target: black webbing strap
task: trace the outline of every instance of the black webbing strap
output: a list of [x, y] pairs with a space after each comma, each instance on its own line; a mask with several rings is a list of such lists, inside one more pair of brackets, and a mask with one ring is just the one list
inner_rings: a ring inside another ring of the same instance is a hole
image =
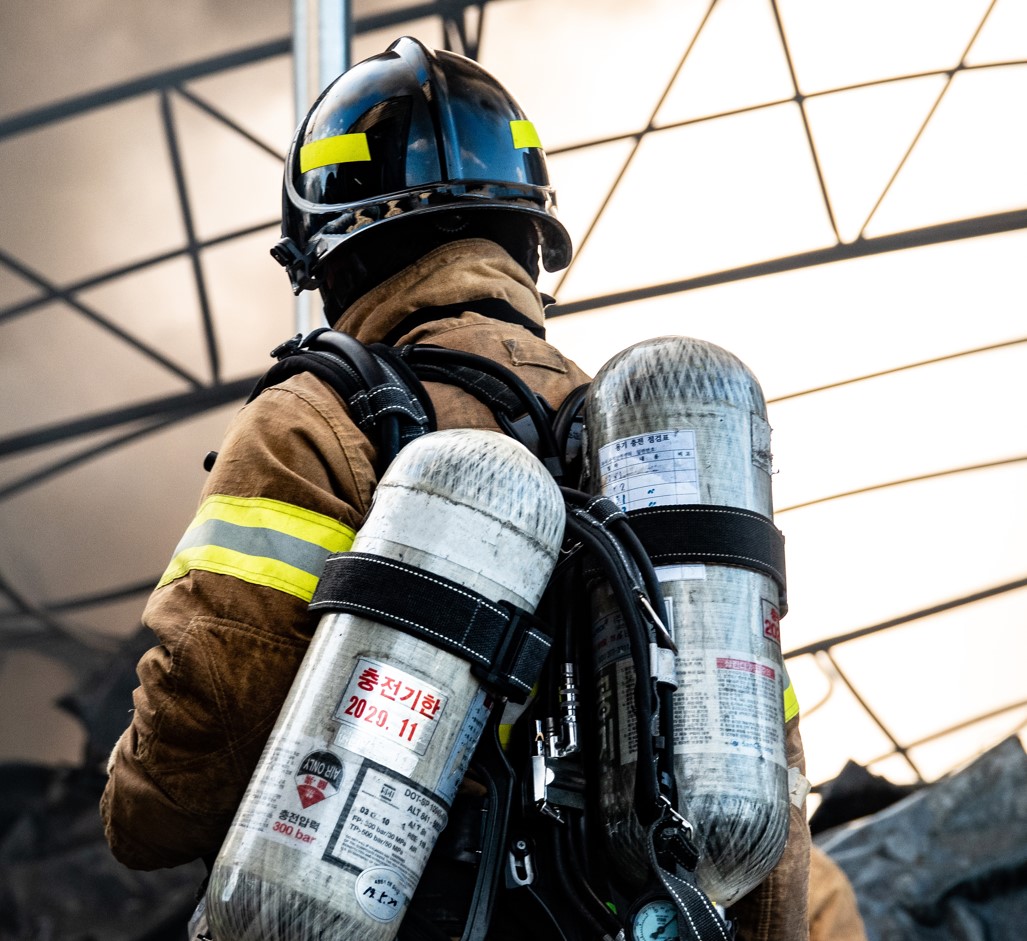
[[397, 364], [392, 361], [384, 362], [360, 342], [346, 334], [320, 327], [304, 338], [297, 336], [279, 346], [271, 353], [279, 359], [257, 383], [247, 401], [251, 401], [266, 389], [302, 372], [312, 372], [332, 387], [352, 410], [354, 419], [365, 433], [375, 428], [384, 416], [394, 415], [421, 428], [421, 434], [433, 426], [434, 418], [425, 407], [426, 394], [419, 395], [418, 380], [407, 369], [402, 376], [397, 375]]
[[335, 356], [316, 353], [299, 348], [298, 342], [295, 350], [290, 350], [263, 375], [250, 393], [247, 403], [252, 401], [266, 389], [285, 381], [289, 377], [305, 372], [312, 372], [337, 391], [341, 398], [345, 401], [354, 393], [363, 387], [363, 381], [357, 372], [350, 366]]
[[672, 815], [656, 820], [647, 829], [647, 840], [650, 865], [660, 882], [673, 900], [677, 910], [678, 937], [684, 941], [732, 941], [733, 930], [720, 916], [710, 899], [696, 884], [694, 871], [698, 858], [691, 836], [689, 825], [683, 821], [676, 822]]
[[[476, 397], [493, 411], [498, 424], [509, 434], [533, 451], [558, 481], [563, 479], [564, 469], [553, 433], [553, 411], [542, 397], [538, 395], [511, 369], [487, 357], [468, 352], [429, 345], [414, 344], [400, 348], [398, 352], [418, 377], [427, 381], [435, 380], [457, 385]], [[530, 420], [535, 435], [525, 435], [519, 432], [517, 417], [524, 415]]]
[[[423, 431], [427, 429], [428, 417], [418, 397], [395, 373], [390, 367], [371, 352], [364, 344], [347, 334], [321, 327], [303, 340], [308, 355], [334, 358], [347, 369], [354, 372], [362, 379], [360, 387], [343, 398], [351, 409], [358, 426], [367, 433], [371, 429], [376, 429], [385, 416], [396, 416], [405, 422], [412, 422]], [[303, 352], [302, 348], [291, 355]]]
[[415, 399], [405, 387], [396, 382], [388, 381], [371, 389], [358, 391], [346, 401], [358, 426], [366, 433], [377, 427], [382, 418], [391, 415], [398, 415], [417, 428], [414, 437], [428, 430], [428, 417], [420, 403]]
[[348, 552], [330, 557], [309, 608], [320, 611], [343, 611], [387, 624], [470, 661], [473, 674], [495, 690], [518, 703], [525, 701], [541, 670], [552, 641], [535, 616], [506, 602], [494, 602], [455, 582], [395, 560], [360, 552]]
[[423, 381], [435, 381], [458, 386], [485, 404], [495, 413], [515, 416], [524, 412], [521, 401], [505, 382], [495, 377], [469, 366], [454, 364], [442, 364], [416, 363], [416, 373]]
[[766, 574], [776, 582], [780, 591], [780, 606], [782, 617], [787, 610], [785, 567], [784, 536], [769, 518], [750, 510], [736, 507], [696, 504], [679, 504], [671, 506], [630, 510], [627, 515], [632, 528], [636, 533], [655, 566], [700, 563], [740, 566]]

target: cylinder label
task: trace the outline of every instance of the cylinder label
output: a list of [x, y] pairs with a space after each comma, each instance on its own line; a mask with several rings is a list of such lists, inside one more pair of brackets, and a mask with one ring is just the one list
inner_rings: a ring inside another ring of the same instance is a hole
[[706, 651], [680, 657], [678, 666], [679, 694], [675, 698], [675, 753], [680, 755], [697, 754], [741, 754], [770, 761], [782, 767], [786, 766], [782, 735], [778, 731], [783, 725], [783, 692], [781, 672], [773, 660], [755, 656], [750, 652]]
[[[378, 743], [402, 747], [419, 756], [424, 755], [444, 710], [446, 699], [443, 691], [424, 680], [387, 663], [361, 656], [357, 662], [333, 716], [347, 729], [373, 739]], [[337, 742], [349, 747], [348, 734], [338, 736]]]
[[452, 805], [473, 753], [480, 739], [493, 706], [493, 698], [484, 689], [480, 689], [472, 701], [441, 772], [435, 791], [437, 797], [446, 804]]
[[389, 922], [395, 919], [403, 909], [406, 899], [406, 894], [400, 886], [400, 877], [396, 871], [388, 867], [374, 867], [361, 872], [357, 878], [354, 889], [359, 907], [371, 918], [380, 922]]
[[623, 511], [662, 506], [697, 503], [700, 497], [696, 451], [696, 434], [694, 430], [679, 429], [654, 432], [615, 440], [599, 448], [599, 471], [602, 493], [615, 501]]
[[619, 609], [615, 608], [595, 619], [593, 626], [593, 636], [596, 670], [605, 670], [615, 662], [631, 658], [631, 652], [628, 631]]
[[[773, 661], [744, 654], [700, 652], [696, 655], [678, 657], [678, 689], [674, 697], [674, 753], [678, 755], [745, 755], [770, 761], [782, 767], [786, 766], [783, 741], [777, 730], [783, 725], [782, 676]], [[616, 750], [620, 765], [637, 761], [637, 725], [634, 697], [635, 670], [629, 658], [613, 663], [613, 686], [618, 692], [615, 711], [606, 721], [615, 720]]]
[[343, 766], [341, 760], [329, 751], [322, 750], [311, 753], [304, 758], [296, 775], [297, 792], [304, 809], [337, 793], [342, 779]]
[[401, 909], [414, 890], [432, 849], [448, 818], [447, 811], [432, 792], [394, 773], [388, 769], [365, 759], [325, 849], [323, 859], [356, 874], [375, 867], [383, 867], [390, 870], [393, 888], [405, 896], [397, 902]]
[[267, 773], [259, 776], [263, 782], [259, 791], [248, 792], [235, 823], [240, 828], [259, 832], [266, 838], [293, 848], [320, 855], [326, 845], [340, 809], [339, 791], [347, 789], [355, 774], [354, 766], [326, 748], [323, 742], [304, 736], [299, 741], [276, 744], [262, 760]]

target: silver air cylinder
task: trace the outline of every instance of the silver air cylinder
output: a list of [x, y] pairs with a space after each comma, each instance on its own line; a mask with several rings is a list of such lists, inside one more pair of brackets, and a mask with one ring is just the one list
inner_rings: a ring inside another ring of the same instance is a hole
[[[347, 613], [323, 616], [212, 872], [206, 902], [213, 937], [233, 941], [313, 941], [344, 938], [384, 941], [394, 938], [493, 704], [464, 659], [396, 629]], [[369, 515], [351, 549], [411, 565], [459, 584], [496, 602], [504, 601], [534, 612], [555, 563], [564, 530], [564, 507], [559, 489], [542, 464], [516, 441], [491, 431], [457, 430], [425, 435], [402, 450], [379, 483]]]
[[[655, 560], [678, 652], [676, 666], [674, 765], [681, 813], [694, 827], [702, 857], [697, 873], [699, 885], [717, 903], [729, 905], [761, 882], [779, 858], [787, 837], [789, 810], [783, 707], [784, 671], [778, 629], [780, 603], [778, 583], [763, 573], [735, 565], [695, 564], [661, 565]], [[646, 341], [620, 352], [601, 369], [590, 389], [585, 416], [587, 474], [591, 491], [609, 496], [628, 512], [692, 503], [738, 507], [772, 518], [770, 436], [763, 393], [751, 372], [732, 354], [710, 343], [683, 337], [665, 337]], [[602, 769], [601, 802], [612, 858], [627, 881], [641, 881], [646, 871], [646, 849], [633, 808], [636, 759], [633, 689], [634, 671], [617, 607], [608, 588], [601, 583], [592, 591]]]

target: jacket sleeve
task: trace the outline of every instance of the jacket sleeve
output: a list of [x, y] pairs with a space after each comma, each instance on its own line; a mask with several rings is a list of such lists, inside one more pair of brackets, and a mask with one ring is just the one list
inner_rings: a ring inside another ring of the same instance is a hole
[[[808, 912], [808, 894], [811, 839], [805, 811], [805, 800], [802, 794], [803, 800], [790, 803], [789, 833], [783, 855], [775, 867], [760, 885], [737, 902], [731, 909], [731, 914], [738, 923], [737, 941], [806, 941], [809, 937]], [[786, 724], [786, 757], [788, 766], [805, 776], [805, 760], [799, 728], [799, 717], [796, 713]]]
[[845, 872], [828, 854], [814, 844], [811, 855], [810, 888], [810, 941], [868, 941], [854, 889]]
[[317, 624], [306, 608], [327, 555], [347, 548], [369, 502], [374, 483], [371, 446], [350, 421], [339, 401], [306, 376], [267, 391], [240, 412], [226, 436], [197, 513], [142, 616], [160, 643], [140, 659], [132, 722], [113, 748], [101, 808], [107, 838], [115, 857], [131, 868], [152, 869], [180, 864], [217, 853]]

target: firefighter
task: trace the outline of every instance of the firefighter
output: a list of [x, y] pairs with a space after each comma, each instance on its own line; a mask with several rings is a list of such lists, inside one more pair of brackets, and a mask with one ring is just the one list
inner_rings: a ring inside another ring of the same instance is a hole
[[[295, 292], [319, 290], [328, 323], [366, 343], [429, 344], [478, 354], [508, 366], [554, 408], [589, 377], [544, 339], [544, 302], [535, 285], [541, 265], [554, 272], [570, 263], [571, 241], [557, 217], [543, 151], [533, 126], [500, 83], [472, 61], [404, 38], [343, 74], [316, 102], [298, 129], [284, 170], [282, 239], [271, 253], [287, 270]], [[244, 407], [230, 425], [195, 514], [142, 616], [160, 642], [140, 660], [132, 720], [111, 755], [101, 809], [110, 848], [121, 863], [138, 870], [176, 866], [199, 858], [213, 862], [317, 624], [308, 606], [327, 556], [347, 549], [370, 506], [379, 472], [373, 443], [353, 421], [335, 392], [311, 373], [302, 373], [268, 389]], [[810, 836], [800, 812], [794, 814], [786, 853], [766, 882], [735, 906], [742, 941], [805, 939]], [[490, 408], [455, 386], [428, 382], [439, 428], [499, 429]], [[789, 724], [789, 759], [802, 765], [797, 719]]]

